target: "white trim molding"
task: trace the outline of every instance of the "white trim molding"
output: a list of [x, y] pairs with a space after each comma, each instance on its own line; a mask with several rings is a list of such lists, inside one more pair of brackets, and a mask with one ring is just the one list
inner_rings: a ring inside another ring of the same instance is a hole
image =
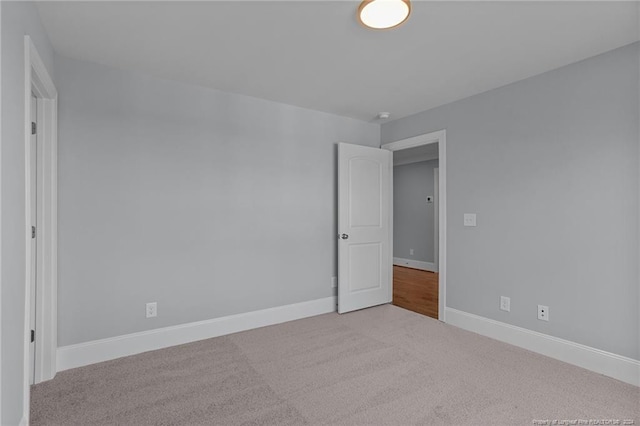
[[[24, 385], [23, 400], [23, 419], [28, 425], [29, 419], [30, 370], [29, 356], [31, 295], [30, 291], [32, 258], [36, 255], [36, 294], [35, 307], [36, 311], [35, 379], [35, 383], [53, 378], [56, 372], [57, 330], [57, 95], [57, 90], [37, 50], [30, 37], [24, 36], [24, 104], [25, 170], [25, 282], [23, 380]], [[38, 162], [37, 224], [37, 253], [32, 253], [30, 216], [31, 208], [31, 169], [32, 165], [30, 145], [31, 135], [31, 100], [32, 92], [38, 100]]]
[[[2, 102], [0, 102], [0, 213], [2, 210], [2, 177], [1, 169], [2, 149]], [[0, 384], [3, 383], [2, 378], [2, 339], [1, 326], [0, 328]], [[0, 53], [0, 99], [3, 99], [1, 86], [2, 78], [2, 56]], [[1, 248], [2, 244], [0, 244], [0, 290], [3, 288], [1, 276], [2, 266], [2, 250]], [[2, 386], [0, 386], [0, 423], [2, 420]], [[0, 241], [2, 241], [2, 227], [1, 212], [0, 215]], [[2, 2], [0, 2], [0, 26], [2, 21]], [[2, 301], [1, 290], [0, 292], [0, 318], [2, 317], [1, 312]], [[0, 31], [0, 48], [2, 45], [2, 31]]]
[[224, 317], [130, 334], [66, 346], [58, 348], [57, 363], [57, 370], [61, 371], [149, 351], [221, 336], [248, 330], [328, 313], [336, 312], [336, 297], [328, 297], [320, 299]]
[[436, 266], [434, 262], [427, 262], [409, 259], [399, 258], [393, 257], [393, 264], [399, 266], [407, 267], [431, 272], [437, 272]]
[[[636, 22], [640, 22], [640, 2], [636, 2], [637, 10]], [[640, 240], [640, 214], [638, 214], [637, 233], [638, 242]], [[636, 260], [637, 264], [638, 274], [637, 276], [640, 277], [640, 252], [639, 252]], [[638, 291], [637, 298], [637, 307], [640, 307], [640, 291]], [[638, 330], [640, 330], [640, 314], [637, 314], [637, 322]], [[640, 24], [637, 28], [637, 35], [640, 39]], [[636, 65], [640, 66], [640, 55], [637, 55], [638, 60]], [[638, 167], [638, 180], [640, 183], [640, 167]], [[638, 150], [638, 164], [640, 164], [640, 150]], [[638, 122], [640, 122], [640, 108], [638, 111]], [[640, 185], [638, 188], [638, 196], [640, 200]], [[640, 104], [640, 90], [638, 93], [638, 101]], [[640, 84], [640, 75], [637, 82]], [[640, 282], [637, 284], [640, 285]]]
[[452, 325], [516, 346], [599, 373], [636, 386], [640, 386], [640, 361], [570, 341], [490, 319], [447, 307], [447, 322]]
[[[393, 142], [387, 143], [382, 145], [380, 148], [392, 151], [397, 151], [440, 142], [446, 139], [446, 129], [437, 131], [412, 137]], [[439, 150], [439, 158], [441, 154]]]
[[[439, 221], [438, 234], [438, 269], [439, 274], [438, 278], [439, 282], [438, 305], [438, 320], [446, 322], [446, 256], [447, 241], [446, 236], [447, 224], [446, 207], [447, 209], [446, 178], [446, 165], [447, 161], [446, 140], [446, 129], [433, 132], [381, 145], [381, 149], [386, 149], [392, 151], [397, 151], [435, 143], [438, 144], [439, 161], [438, 214]], [[391, 226], [391, 241], [393, 241], [393, 226]]]

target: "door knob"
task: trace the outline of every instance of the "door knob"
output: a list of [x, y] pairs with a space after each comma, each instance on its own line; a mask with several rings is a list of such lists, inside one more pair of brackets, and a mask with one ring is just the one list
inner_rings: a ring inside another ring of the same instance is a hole
[[343, 234], [345, 233], [341, 234], [341, 239], [348, 239], [349, 237], [349, 235], [347, 234]]

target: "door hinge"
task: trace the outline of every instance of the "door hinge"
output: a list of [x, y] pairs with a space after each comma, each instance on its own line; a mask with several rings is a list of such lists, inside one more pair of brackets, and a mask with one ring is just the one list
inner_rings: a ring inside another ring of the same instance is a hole
[[33, 226], [31, 228], [31, 238], [35, 238], [36, 236], [36, 228], [37, 227]]
[[37, 130], [37, 124], [34, 122], [32, 122], [31, 125], [31, 134], [34, 135], [36, 134]]
[[32, 344], [35, 340], [35, 330], [31, 330], [31, 340], [30, 340]]

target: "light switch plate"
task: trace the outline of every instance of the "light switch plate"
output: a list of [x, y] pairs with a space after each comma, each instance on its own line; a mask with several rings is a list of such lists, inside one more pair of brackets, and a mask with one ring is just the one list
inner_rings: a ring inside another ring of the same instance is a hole
[[467, 227], [475, 227], [476, 225], [476, 214], [474, 213], [465, 213], [464, 216], [464, 226]]

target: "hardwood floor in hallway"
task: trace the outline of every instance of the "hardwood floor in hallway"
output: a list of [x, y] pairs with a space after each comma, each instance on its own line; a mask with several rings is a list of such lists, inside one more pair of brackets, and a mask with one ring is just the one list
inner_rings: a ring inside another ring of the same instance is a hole
[[438, 274], [433, 272], [426, 271], [393, 265], [393, 304], [400, 307], [437, 319], [438, 319]]

